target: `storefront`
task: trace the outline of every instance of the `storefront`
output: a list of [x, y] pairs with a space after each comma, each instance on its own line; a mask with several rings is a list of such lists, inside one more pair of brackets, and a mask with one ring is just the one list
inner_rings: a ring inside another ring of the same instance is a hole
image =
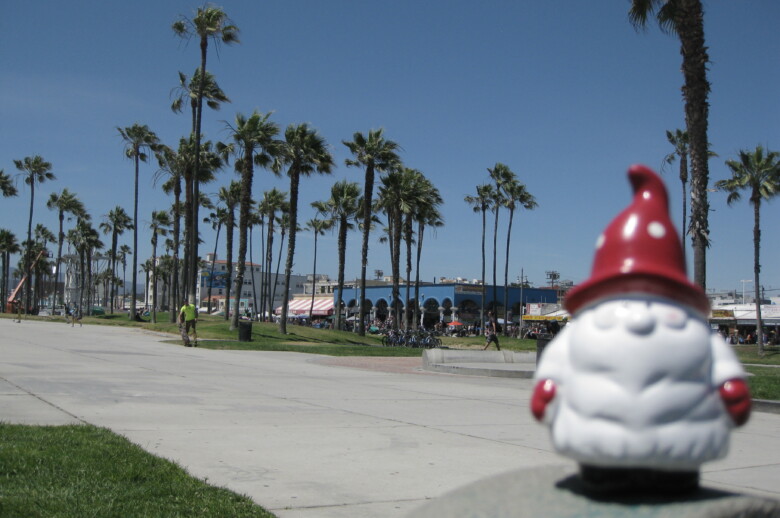
[[[757, 323], [755, 305], [747, 304], [743, 305], [734, 305], [714, 308], [711, 313], [709, 321], [713, 330], [718, 332], [732, 344], [749, 343], [755, 343]], [[761, 305], [761, 317], [763, 330], [766, 337], [765, 344], [777, 344], [780, 331], [780, 305]]]

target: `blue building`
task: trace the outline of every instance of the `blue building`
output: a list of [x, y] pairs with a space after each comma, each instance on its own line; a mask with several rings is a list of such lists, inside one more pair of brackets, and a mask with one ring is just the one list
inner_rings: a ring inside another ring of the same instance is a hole
[[[419, 287], [419, 307], [424, 308], [423, 321], [427, 327], [439, 322], [450, 322], [454, 320], [470, 323], [479, 321], [483, 286], [474, 284], [448, 283], [446, 284], [424, 284]], [[498, 316], [504, 317], [504, 294], [507, 290], [510, 320], [519, 321], [521, 314], [521, 305], [534, 304], [558, 304], [558, 291], [551, 288], [528, 288], [495, 286], [495, 304], [493, 285], [485, 285], [485, 312], [495, 309]], [[372, 320], [377, 319], [384, 322], [392, 312], [392, 285], [382, 285], [366, 286], [366, 311]], [[344, 289], [343, 303], [347, 316], [354, 316], [360, 311], [358, 302], [360, 291], [359, 286], [353, 285]], [[414, 285], [409, 286], [408, 305], [403, 303], [407, 296], [406, 285], [401, 283], [398, 303], [402, 311], [405, 306], [408, 311], [414, 311], [418, 305], [414, 292]], [[337, 300], [334, 293], [334, 305]]]

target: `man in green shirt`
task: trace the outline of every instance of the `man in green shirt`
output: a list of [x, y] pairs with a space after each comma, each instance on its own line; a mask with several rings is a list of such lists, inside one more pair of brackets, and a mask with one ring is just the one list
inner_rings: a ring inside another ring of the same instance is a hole
[[[182, 334], [182, 338], [184, 342], [184, 346], [189, 347], [194, 344], [197, 348], [197, 333], [196, 329], [197, 315], [197, 309], [194, 303], [194, 296], [190, 295], [187, 303], [180, 308], [179, 319], [179, 326]], [[193, 333], [193, 342], [191, 343], [189, 334], [191, 329]]]

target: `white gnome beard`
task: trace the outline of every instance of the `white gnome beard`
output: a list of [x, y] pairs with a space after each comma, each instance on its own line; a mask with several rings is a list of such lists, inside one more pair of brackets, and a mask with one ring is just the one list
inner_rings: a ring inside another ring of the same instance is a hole
[[698, 314], [682, 305], [665, 299], [625, 296], [618, 299], [610, 299], [583, 310], [559, 338], [548, 347], [537, 374], [538, 379], [550, 378], [555, 382], [558, 390], [549, 418], [555, 448], [561, 453], [584, 463], [607, 466], [661, 467], [671, 469], [697, 469], [702, 462], [720, 457], [726, 454], [729, 426], [712, 380], [713, 362], [710, 331], [706, 323]]

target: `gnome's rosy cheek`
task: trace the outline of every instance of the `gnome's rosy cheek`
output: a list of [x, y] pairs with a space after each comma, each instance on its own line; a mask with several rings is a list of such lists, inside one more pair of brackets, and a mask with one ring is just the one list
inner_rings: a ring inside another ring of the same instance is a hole
[[617, 323], [618, 319], [616, 312], [616, 307], [614, 304], [606, 303], [597, 307], [594, 311], [594, 323], [596, 327], [602, 330], [606, 330], [612, 327]]
[[681, 329], [685, 327], [688, 319], [685, 311], [679, 308], [668, 307], [665, 308], [661, 319], [665, 326], [672, 329]]

